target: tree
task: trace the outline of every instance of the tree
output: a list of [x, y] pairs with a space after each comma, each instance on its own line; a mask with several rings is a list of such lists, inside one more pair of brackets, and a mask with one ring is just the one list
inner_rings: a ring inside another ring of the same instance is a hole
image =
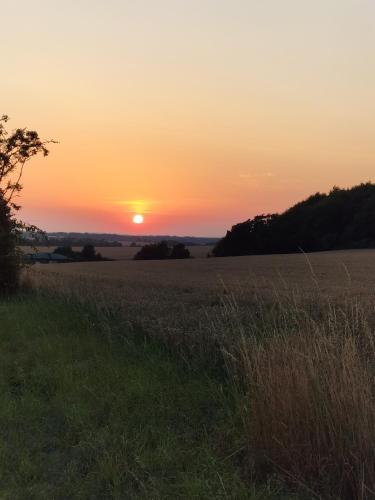
[[62, 246], [55, 248], [56, 249], [52, 252], [55, 254], [62, 255], [68, 258], [72, 258], [71, 259], [75, 258], [77, 253], [73, 251], [72, 247], [70, 246]]
[[21, 208], [15, 201], [22, 189], [21, 181], [25, 165], [29, 160], [38, 155], [47, 156], [49, 152], [46, 145], [56, 141], [42, 141], [37, 132], [26, 129], [17, 129], [10, 133], [6, 130], [6, 124], [9, 116], [3, 115], [0, 119], [0, 264], [1, 268], [0, 277], [0, 292], [7, 292], [13, 290], [17, 285], [21, 260], [16, 248], [17, 238], [19, 234], [26, 230], [34, 232], [38, 229], [34, 226], [28, 225], [16, 219], [15, 214]]
[[166, 241], [162, 241], [155, 244], [151, 244], [143, 246], [139, 252], [134, 256], [134, 260], [161, 260], [168, 259], [170, 254], [170, 249]]
[[335, 187], [327, 194], [317, 193], [298, 203], [281, 214], [260, 215], [246, 221], [233, 226], [227, 233], [216, 245], [213, 251], [215, 256], [286, 253], [305, 251], [309, 252], [349, 248], [375, 248], [375, 184], [365, 183], [349, 189], [342, 189]]
[[95, 260], [97, 257], [94, 245], [90, 244], [88, 244], [84, 246], [81, 252], [82, 258], [85, 260]]
[[175, 245], [174, 245], [171, 253], [169, 258], [172, 259], [183, 259], [190, 258], [190, 253], [189, 249], [187, 249], [183, 243], [179, 243]]
[[15, 221], [10, 215], [10, 209], [2, 197], [0, 197], [0, 293], [8, 293], [12, 291], [17, 287], [19, 271], [19, 258], [16, 251]]
[[166, 241], [162, 241], [154, 244], [149, 244], [142, 247], [140, 251], [134, 256], [134, 260], [154, 260], [177, 259], [181, 259], [190, 258], [190, 251], [186, 248], [184, 244], [180, 243], [174, 245], [172, 249], [171, 249]]

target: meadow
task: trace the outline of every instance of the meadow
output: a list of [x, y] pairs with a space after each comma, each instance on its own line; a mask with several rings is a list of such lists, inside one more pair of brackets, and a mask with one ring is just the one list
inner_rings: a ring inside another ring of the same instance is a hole
[[[232, 415], [236, 429], [229, 447], [243, 478], [265, 484], [271, 478], [279, 478], [292, 490], [311, 498], [373, 499], [375, 488], [375, 456], [372, 445], [375, 428], [375, 346], [373, 334], [375, 323], [374, 293], [375, 289], [375, 250], [288, 255], [261, 256], [158, 262], [114, 262], [35, 265], [26, 278], [27, 283], [42, 294], [62, 298], [68, 304], [78, 304], [102, 319], [115, 320], [123, 335], [148, 339], [160, 346], [191, 373], [210, 374], [235, 400], [234, 406], [223, 403], [223, 411]], [[271, 498], [280, 498], [280, 494], [271, 494]]]
[[233, 400], [211, 376], [186, 371], [156, 343], [133, 338], [107, 317], [97, 316], [93, 310], [45, 296], [28, 293], [0, 303], [0, 458], [0, 497], [6, 499], [122, 499], [229, 498], [271, 499], [281, 488], [255, 487], [245, 483], [231, 456], [236, 427], [232, 412]]

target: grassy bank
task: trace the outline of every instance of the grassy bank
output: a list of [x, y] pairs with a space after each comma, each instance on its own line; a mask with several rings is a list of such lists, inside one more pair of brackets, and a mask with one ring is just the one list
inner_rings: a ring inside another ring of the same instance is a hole
[[241, 470], [236, 452], [241, 445], [233, 403], [225, 387], [205, 374], [188, 372], [157, 345], [150, 342], [134, 343], [125, 336], [114, 335], [110, 323], [101, 324], [85, 309], [41, 296], [27, 295], [0, 304], [0, 497], [12, 499], [73, 498], [145, 498], [149, 499], [202, 498], [266, 499], [283, 497], [278, 490], [270, 487], [256, 488], [241, 479]]

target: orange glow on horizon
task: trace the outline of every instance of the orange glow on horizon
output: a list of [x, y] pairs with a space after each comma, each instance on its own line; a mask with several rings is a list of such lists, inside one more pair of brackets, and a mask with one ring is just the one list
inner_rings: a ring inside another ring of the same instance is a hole
[[[49, 158], [34, 158], [25, 168], [21, 199], [23, 220], [49, 231], [87, 231], [92, 232], [221, 236], [234, 224], [257, 214], [281, 211], [312, 193], [374, 180], [375, 148], [374, 134], [375, 38], [375, 3], [337, 0], [308, 2], [270, 0], [265, 2], [194, 0], [187, 2], [112, 2], [110, 10], [101, 2], [63, 2], [58, 8], [45, 0], [35, 4], [21, 0], [3, 5], [0, 40], [7, 49], [7, 70], [0, 79], [1, 112], [10, 116], [9, 128], [26, 127], [37, 130], [42, 138], [59, 140], [59, 144], [51, 145]], [[143, 214], [145, 223], [134, 225], [132, 215]]]

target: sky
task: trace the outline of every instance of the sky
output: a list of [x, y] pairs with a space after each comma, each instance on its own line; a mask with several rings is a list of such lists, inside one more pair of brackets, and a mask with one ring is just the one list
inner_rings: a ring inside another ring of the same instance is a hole
[[[220, 236], [234, 224], [260, 213], [280, 212], [316, 191], [327, 191], [335, 185], [345, 187], [375, 179], [375, 1], [369, 0], [66, 0], [0, 0], [1, 31], [0, 113], [10, 115], [9, 128], [26, 127], [37, 130], [41, 137], [60, 141], [51, 147], [50, 157], [34, 159], [26, 168], [21, 202], [23, 219], [48, 231], [73, 231]], [[131, 219], [136, 212], [144, 215], [144, 224], [135, 226]]]

